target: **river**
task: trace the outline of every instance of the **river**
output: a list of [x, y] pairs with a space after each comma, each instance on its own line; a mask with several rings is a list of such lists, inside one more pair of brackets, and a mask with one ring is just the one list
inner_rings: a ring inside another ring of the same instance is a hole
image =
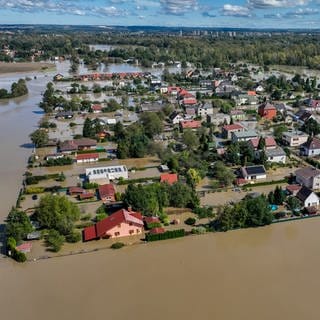
[[[319, 241], [320, 218], [283, 223], [262, 228], [242, 230], [216, 234], [210, 234], [129, 247], [117, 251], [107, 250], [67, 257], [44, 260], [20, 265], [8, 259], [0, 259], [0, 274], [1, 284], [0, 297], [1, 319], [12, 320], [69, 319], [98, 319], [102, 317], [113, 320], [140, 319], [189, 319], [256, 320], [273, 319], [308, 320], [319, 319], [320, 313], [317, 307], [320, 280], [317, 274], [320, 267]], [[1, 207], [0, 218], [4, 219], [10, 206], [15, 202], [26, 160], [30, 153], [28, 134], [35, 128], [41, 116], [37, 105], [45, 85], [52, 74], [46, 75], [39, 73], [36, 80], [28, 82], [29, 96], [0, 105], [0, 136], [2, 149], [0, 155], [0, 189]], [[0, 87], [7, 85], [13, 80], [18, 80], [21, 74], [0, 76]]]

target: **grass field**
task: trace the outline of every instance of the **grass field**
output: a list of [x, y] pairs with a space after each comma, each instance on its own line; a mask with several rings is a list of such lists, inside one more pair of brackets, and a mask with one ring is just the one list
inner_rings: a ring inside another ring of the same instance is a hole
[[11, 73], [26, 72], [39, 71], [44, 70], [51, 69], [55, 67], [55, 65], [51, 63], [29, 62], [14, 63], [10, 63], [0, 62], [0, 74]]

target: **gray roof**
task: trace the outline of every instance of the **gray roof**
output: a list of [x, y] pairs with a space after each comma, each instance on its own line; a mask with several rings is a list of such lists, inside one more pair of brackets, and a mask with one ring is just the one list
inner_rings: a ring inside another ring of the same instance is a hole
[[253, 130], [249, 130], [247, 131], [233, 132], [232, 134], [237, 138], [239, 139], [244, 138], [256, 137], [258, 136], [256, 132]]
[[312, 177], [316, 177], [316, 176], [320, 175], [320, 170], [317, 169], [313, 167], [307, 167], [303, 168], [296, 170], [295, 174], [298, 176], [300, 176], [307, 179]]
[[265, 152], [266, 156], [268, 157], [285, 156], [286, 154], [282, 148], [280, 147], [276, 147], [278, 148], [271, 149], [267, 149]]
[[314, 192], [312, 190], [304, 186], [299, 190], [299, 192], [297, 194], [297, 198], [303, 202]]

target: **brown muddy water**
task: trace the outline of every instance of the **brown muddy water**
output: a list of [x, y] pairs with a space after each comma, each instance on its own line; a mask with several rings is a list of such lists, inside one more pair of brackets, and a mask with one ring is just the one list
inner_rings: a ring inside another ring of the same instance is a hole
[[[6, 258], [0, 258], [0, 295], [1, 319], [12, 320], [101, 319], [119, 320], [134, 319], [218, 319], [227, 320], [302, 319], [315, 320], [320, 318], [320, 311], [317, 304], [320, 285], [318, 274], [320, 267], [320, 218], [284, 223], [263, 228], [206, 235], [126, 247], [118, 251], [104, 250], [93, 253], [43, 260], [20, 265]], [[15, 202], [26, 160], [31, 151], [25, 144], [29, 142], [28, 135], [35, 127], [41, 116], [37, 107], [43, 87], [40, 79], [28, 82], [30, 95], [19, 100], [0, 104], [0, 141], [1, 145], [0, 160], [0, 219], [4, 219], [11, 205]], [[0, 74], [0, 88], [10, 84], [11, 76], [3, 78]]]
[[115, 320], [136, 319], [219, 319], [227, 320], [240, 319], [300, 319], [319, 319], [320, 312], [317, 306], [320, 280], [317, 274], [320, 266], [319, 245], [319, 235], [320, 219], [315, 218], [307, 221], [284, 223], [265, 228], [191, 237], [123, 248], [118, 251], [107, 250], [89, 254], [44, 260], [23, 265], [17, 265], [10, 262], [0, 264], [1, 289], [0, 294], [1, 318], [11, 320], [22, 319], [29, 320], [48, 319], [98, 319], [102, 317]]

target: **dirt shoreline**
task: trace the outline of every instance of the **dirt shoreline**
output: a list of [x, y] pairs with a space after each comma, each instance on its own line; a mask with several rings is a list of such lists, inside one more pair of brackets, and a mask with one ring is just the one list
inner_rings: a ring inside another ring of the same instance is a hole
[[30, 62], [10, 63], [0, 62], [0, 75], [14, 74], [19, 73], [41, 71], [47, 71], [54, 68], [55, 70], [55, 64], [53, 63], [41, 62]]

